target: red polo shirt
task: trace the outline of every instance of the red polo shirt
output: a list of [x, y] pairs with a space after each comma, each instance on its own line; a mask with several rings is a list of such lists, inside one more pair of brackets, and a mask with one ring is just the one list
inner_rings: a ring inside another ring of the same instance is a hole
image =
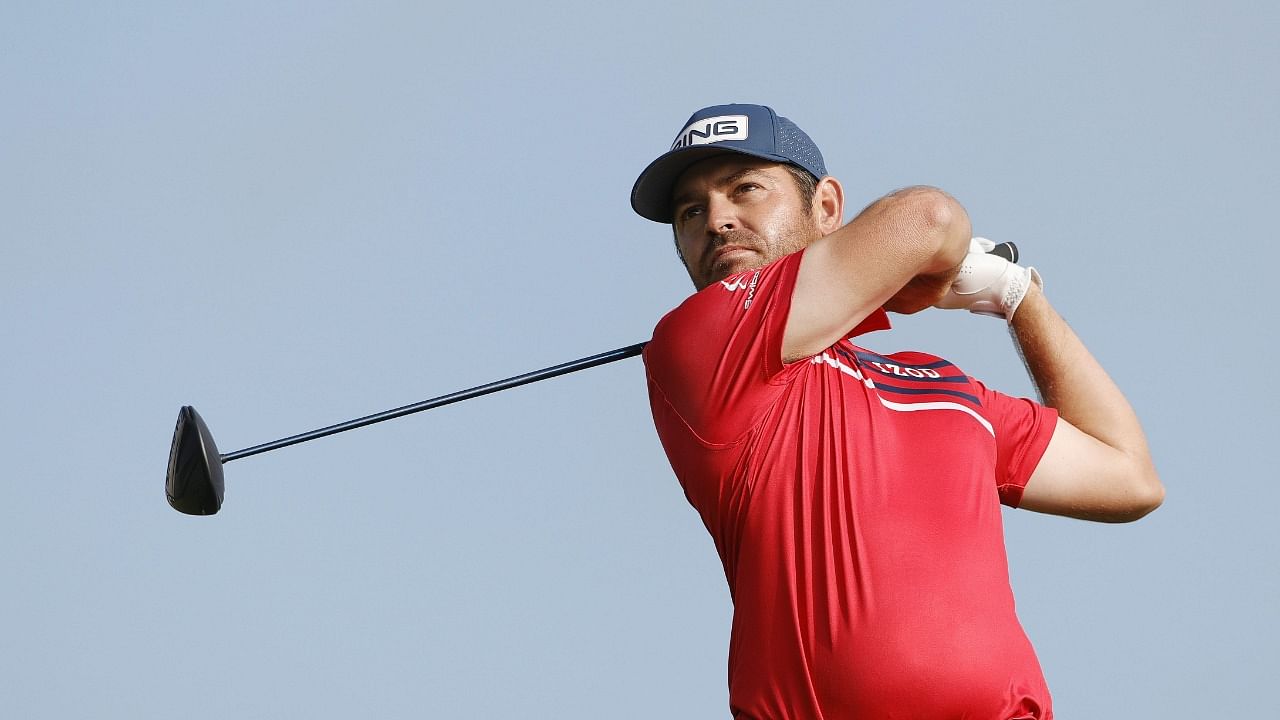
[[[843, 339], [817, 356], [783, 365], [781, 345], [801, 252], [757, 270], [741, 273], [701, 290], [661, 320], [644, 352], [654, 423], [676, 475], [716, 544], [735, 606], [729, 655], [730, 705], [735, 717], [764, 719], [963, 718], [1051, 718], [1050, 699], [1036, 656], [1015, 615], [1003, 541], [1000, 502], [1015, 506], [1055, 427], [1056, 411], [992, 391], [943, 359], [915, 351], [882, 356]], [[879, 310], [849, 335], [888, 326]]]

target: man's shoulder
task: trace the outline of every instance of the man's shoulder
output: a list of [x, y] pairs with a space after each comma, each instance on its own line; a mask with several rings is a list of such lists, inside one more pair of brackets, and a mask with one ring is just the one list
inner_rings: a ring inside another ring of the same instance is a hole
[[902, 350], [884, 353], [860, 346], [854, 345], [857, 356], [861, 359], [869, 361], [877, 360], [882, 361], [896, 362], [909, 365], [920, 365], [939, 364], [954, 366], [950, 361], [938, 355], [918, 350]]
[[954, 382], [973, 380], [963, 370], [947, 359], [931, 353], [915, 350], [896, 351], [884, 354], [853, 344], [853, 353], [860, 365], [882, 375], [905, 378], [926, 379], [950, 378]]
[[758, 268], [742, 271], [711, 284], [691, 295], [661, 318], [655, 328], [652, 342], [661, 345], [671, 340], [682, 342], [689, 341], [713, 332], [717, 324], [734, 324], [747, 318], [753, 310], [760, 313], [765, 312], [764, 296], [780, 290], [789, 294], [791, 283], [785, 282], [779, 285], [778, 280], [794, 280], [794, 269], [798, 264], [801, 253], [795, 253]]

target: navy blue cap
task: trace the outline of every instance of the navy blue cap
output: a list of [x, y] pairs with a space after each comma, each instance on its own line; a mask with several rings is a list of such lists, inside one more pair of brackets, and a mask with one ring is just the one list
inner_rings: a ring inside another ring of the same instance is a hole
[[821, 153], [809, 136], [787, 118], [779, 116], [769, 107], [751, 104], [731, 104], [707, 107], [695, 112], [685, 124], [668, 151], [649, 164], [637, 179], [631, 194], [632, 208], [641, 216], [657, 222], [672, 223], [671, 197], [678, 178], [692, 165], [713, 156], [728, 153], [737, 153], [796, 166], [810, 172], [817, 180], [827, 175]]

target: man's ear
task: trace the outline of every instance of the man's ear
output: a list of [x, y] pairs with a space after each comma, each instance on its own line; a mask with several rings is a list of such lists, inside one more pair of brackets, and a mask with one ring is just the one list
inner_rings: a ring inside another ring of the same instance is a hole
[[819, 181], [815, 189], [812, 212], [815, 219], [823, 235], [831, 234], [843, 224], [843, 217], [844, 195], [842, 186], [836, 178], [827, 175]]

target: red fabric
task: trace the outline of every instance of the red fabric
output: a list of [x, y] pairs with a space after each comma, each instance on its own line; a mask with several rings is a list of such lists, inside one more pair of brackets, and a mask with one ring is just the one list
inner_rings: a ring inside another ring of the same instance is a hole
[[[1051, 718], [1050, 699], [1036, 656], [1015, 615], [1004, 547], [999, 503], [1016, 504], [1055, 427], [1055, 411], [987, 389], [944, 360], [920, 352], [879, 356], [843, 340], [814, 358], [782, 365], [781, 342], [801, 254], [797, 253], [756, 271], [743, 272], [694, 295], [660, 322], [644, 353], [655, 425], [679, 482], [715, 541], [735, 606], [729, 657], [730, 704], [735, 717], [764, 719], [975, 718]], [[879, 310], [858, 331], [887, 326]]]

